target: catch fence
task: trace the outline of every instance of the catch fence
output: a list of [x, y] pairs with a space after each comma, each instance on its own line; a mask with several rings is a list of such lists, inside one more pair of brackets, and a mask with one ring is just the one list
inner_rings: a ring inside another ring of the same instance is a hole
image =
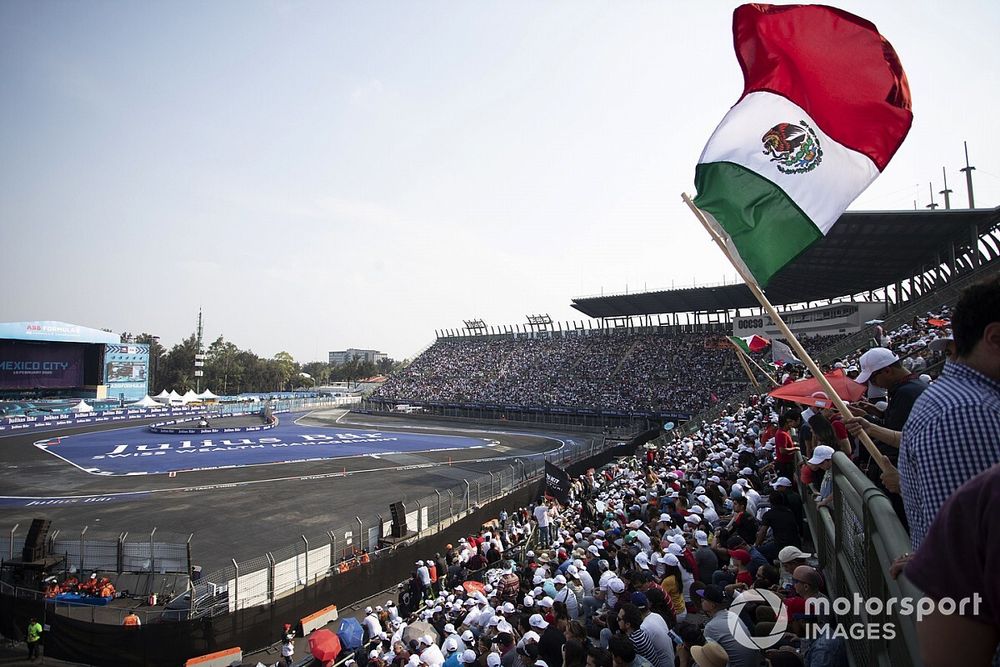
[[[322, 579], [363, 567], [375, 560], [390, 557], [401, 542], [393, 537], [393, 521], [387, 512], [364, 517], [356, 516], [353, 522], [318, 534], [303, 535], [296, 542], [245, 561], [232, 560], [231, 564], [207, 574], [192, 582], [188, 619], [215, 616], [251, 607], [268, 605]], [[433, 494], [402, 500], [407, 542], [439, 532], [486, 504], [531, 484], [537, 484], [543, 478], [546, 460], [562, 467], [605, 451], [608, 444], [602, 435], [576, 438], [564, 438], [562, 447], [550, 454], [514, 458], [503, 468], [463, 479], [451, 488], [434, 489]], [[428, 468], [433, 464], [415, 466]]]
[[[889, 498], [879, 489], [840, 451], [833, 457], [833, 507], [817, 507], [810, 488], [800, 482], [800, 489], [816, 553], [825, 574], [829, 597], [868, 600], [918, 600], [924, 595], [904, 575], [894, 579], [889, 573], [892, 562], [910, 550], [910, 539], [894, 511]], [[891, 665], [895, 667], [914, 667], [921, 665], [914, 616], [899, 614], [900, 604], [871, 606], [864, 604], [857, 615], [837, 619], [842, 623], [856, 623], [881, 628], [891, 623], [896, 633], [895, 639], [866, 636], [856, 638], [850, 634], [847, 643], [852, 663], [859, 667]]]

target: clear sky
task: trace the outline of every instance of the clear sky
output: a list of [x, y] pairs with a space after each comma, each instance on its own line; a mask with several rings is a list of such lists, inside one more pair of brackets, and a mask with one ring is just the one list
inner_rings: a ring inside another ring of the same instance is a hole
[[[431, 343], [435, 331], [477, 316], [492, 324], [523, 322], [526, 313], [549, 313], [558, 320], [582, 319], [568, 304], [576, 296], [735, 280], [731, 270], [678, 197], [693, 188], [694, 165], [706, 140], [742, 90], [742, 78], [731, 47], [731, 2], [573, 1], [393, 2], [68, 2], [8, 0], [0, 4], [0, 321], [48, 319], [159, 335], [168, 347], [193, 331], [199, 305], [205, 309], [207, 339], [221, 335], [264, 356], [286, 349], [300, 361], [324, 359], [329, 349], [374, 347], [402, 359]], [[910, 80], [916, 119], [909, 137], [883, 176], [853, 204], [853, 209], [905, 209], [928, 204], [928, 181], [939, 191], [944, 166], [957, 208], [967, 206], [962, 141], [969, 140], [978, 207], [1000, 202], [1000, 88], [1000, 4], [991, 0], [869, 2], [847, 1], [837, 5], [872, 20], [897, 49]]]

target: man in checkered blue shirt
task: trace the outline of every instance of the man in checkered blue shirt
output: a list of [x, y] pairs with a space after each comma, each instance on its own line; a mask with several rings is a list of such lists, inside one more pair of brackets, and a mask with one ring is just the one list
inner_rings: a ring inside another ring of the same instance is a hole
[[899, 456], [900, 483], [913, 549], [919, 547], [937, 512], [945, 502], [962, 484], [1000, 461], [1000, 277], [966, 289], [957, 305], [952, 320], [956, 356], [947, 362], [941, 375], [917, 400], [903, 428]]

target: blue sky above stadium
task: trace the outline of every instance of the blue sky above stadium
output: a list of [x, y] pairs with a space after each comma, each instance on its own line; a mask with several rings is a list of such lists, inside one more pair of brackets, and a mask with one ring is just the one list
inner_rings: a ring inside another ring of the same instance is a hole
[[[414, 3], [252, 2], [89, 3], [12, 1], [0, 4], [0, 170], [1, 320], [59, 319], [88, 326], [157, 333], [168, 346], [193, 330], [199, 305], [206, 310], [206, 337], [221, 335], [263, 355], [286, 349], [301, 361], [325, 359], [327, 349], [375, 347], [402, 359], [431, 342], [435, 328], [459, 327], [463, 318], [480, 317], [493, 324], [522, 322], [525, 314], [547, 312], [557, 319], [581, 319], [568, 303], [575, 296], [732, 281], [733, 273], [678, 198], [692, 189], [694, 166], [706, 139], [741, 92], [742, 79], [731, 45], [731, 3], [567, 2], [424, 2]], [[1000, 7], [995, 2], [837, 2], [876, 23], [899, 52], [913, 90], [915, 122], [909, 137], [883, 176], [852, 205], [853, 210], [920, 208], [929, 202], [928, 181], [941, 190], [941, 168], [946, 166], [955, 208], [967, 206], [961, 141], [969, 140], [978, 206], [996, 206], [1000, 197], [1000, 135], [997, 131]]]

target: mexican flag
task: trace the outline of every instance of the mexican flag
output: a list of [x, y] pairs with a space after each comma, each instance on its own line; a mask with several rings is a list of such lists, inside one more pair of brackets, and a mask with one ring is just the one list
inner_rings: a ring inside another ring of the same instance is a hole
[[756, 334], [748, 337], [742, 337], [728, 336], [729, 341], [746, 353], [757, 352], [761, 351], [767, 348], [771, 344], [768, 340]]
[[746, 4], [735, 9], [733, 23], [735, 50], [744, 75], [744, 89], [738, 102], [726, 115], [705, 146], [696, 169], [697, 205], [728, 244], [730, 253], [763, 288], [781, 268], [830, 231], [848, 205], [884, 170], [906, 136], [913, 120], [908, 82], [894, 49], [870, 22], [838, 9], [817, 5], [784, 5]]

